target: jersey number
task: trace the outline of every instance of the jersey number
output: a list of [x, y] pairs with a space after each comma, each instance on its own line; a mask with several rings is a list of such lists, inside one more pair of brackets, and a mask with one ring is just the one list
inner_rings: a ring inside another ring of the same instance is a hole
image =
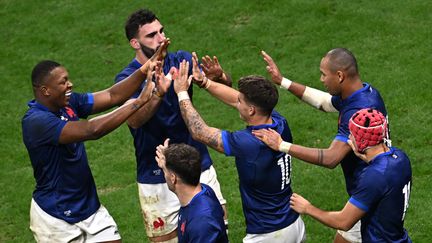
[[408, 182], [409, 183], [405, 185], [402, 191], [404, 195], [404, 209], [402, 217], [402, 221], [403, 221], [407, 210], [409, 205], [410, 192], [411, 188], [411, 182], [412, 181]]
[[280, 166], [281, 170], [281, 179], [282, 177], [281, 184], [281, 189], [282, 191], [285, 187], [285, 186], [290, 184], [290, 177], [292, 169], [291, 164], [291, 156], [287, 154], [286, 154], [279, 159], [277, 164]]

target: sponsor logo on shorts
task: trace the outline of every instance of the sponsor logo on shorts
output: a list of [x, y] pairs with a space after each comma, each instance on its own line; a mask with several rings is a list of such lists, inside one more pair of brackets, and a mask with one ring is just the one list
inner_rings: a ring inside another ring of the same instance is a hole
[[159, 227], [163, 227], [165, 223], [164, 222], [162, 219], [163, 218], [158, 217], [158, 220], [154, 221], [153, 223], [154, 229], [158, 229]]

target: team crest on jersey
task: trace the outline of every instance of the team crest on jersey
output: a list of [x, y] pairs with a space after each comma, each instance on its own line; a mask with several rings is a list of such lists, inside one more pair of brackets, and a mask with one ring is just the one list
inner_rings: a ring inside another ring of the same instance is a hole
[[186, 221], [184, 221], [181, 225], [180, 229], [182, 234], [183, 235], [184, 235], [186, 223]]
[[76, 116], [75, 112], [69, 107], [65, 107], [66, 112], [70, 118], [75, 118]]

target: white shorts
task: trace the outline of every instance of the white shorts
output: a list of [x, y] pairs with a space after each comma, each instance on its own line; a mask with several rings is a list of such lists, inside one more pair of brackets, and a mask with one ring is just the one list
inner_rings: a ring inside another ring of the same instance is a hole
[[361, 233], [361, 221], [359, 220], [351, 229], [347, 231], [337, 230], [337, 233], [341, 235], [344, 239], [352, 243], [360, 243], [362, 242]]
[[[166, 235], [177, 229], [178, 215], [180, 207], [180, 203], [177, 197], [173, 192], [169, 190], [166, 183], [152, 184], [144, 184], [138, 183], [138, 189], [141, 208], [148, 238], [149, 237], [156, 237]], [[225, 204], [226, 202], [222, 195], [216, 173], [212, 165], [209, 169], [201, 173], [200, 182], [208, 185], [213, 189], [221, 204]]]
[[296, 243], [305, 242], [306, 240], [305, 226], [303, 221], [300, 215], [297, 220], [290, 225], [282, 229], [273, 232], [262, 234], [247, 234], [243, 239], [243, 243], [269, 242], [274, 243]]
[[99, 209], [92, 215], [86, 219], [75, 224], [71, 224], [61, 219], [56, 218], [48, 214], [40, 208], [32, 198], [30, 210], [30, 228], [33, 233], [36, 242], [99, 242], [120, 240], [121, 238], [116, 223], [105, 207], [101, 205]]

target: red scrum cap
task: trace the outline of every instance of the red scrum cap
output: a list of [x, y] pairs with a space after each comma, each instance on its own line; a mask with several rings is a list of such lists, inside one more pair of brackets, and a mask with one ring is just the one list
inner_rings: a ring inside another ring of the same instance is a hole
[[349, 129], [352, 135], [353, 136], [359, 152], [362, 153], [368, 148], [379, 144], [384, 141], [385, 135], [387, 128], [387, 122], [383, 114], [376, 110], [370, 108], [366, 108], [358, 111], [352, 116], [349, 122]]

